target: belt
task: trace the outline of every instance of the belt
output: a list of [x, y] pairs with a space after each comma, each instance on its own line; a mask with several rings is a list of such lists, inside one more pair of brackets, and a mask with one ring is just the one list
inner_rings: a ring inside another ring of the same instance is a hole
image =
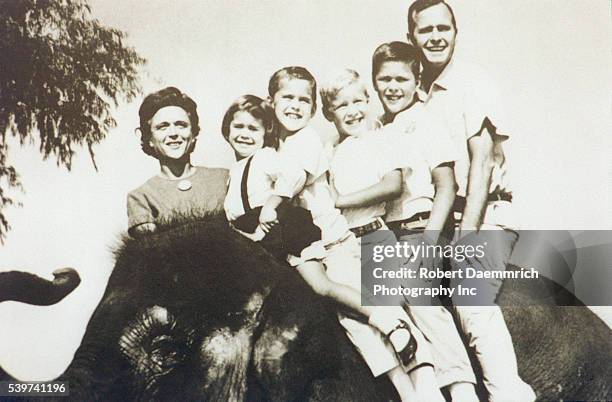
[[358, 238], [373, 232], [383, 227], [383, 224], [380, 218], [374, 221], [364, 225], [350, 229], [355, 235]]
[[[511, 192], [496, 191], [487, 195], [487, 202], [504, 201], [511, 202], [513, 198]], [[466, 198], [462, 196], [457, 196], [454, 202], [452, 210], [456, 212], [462, 213], [464, 211], [466, 204]]]
[[[424, 228], [427, 224], [428, 220], [430, 216], [430, 212], [426, 211], [427, 212], [422, 212], [416, 213], [408, 218], [403, 220], [388, 223], [388, 226], [394, 230], [398, 230], [403, 229], [409, 230], [417, 228]], [[413, 224], [418, 223], [417, 226]]]
[[325, 250], [329, 250], [337, 245], [341, 244], [352, 236], [353, 236], [353, 233], [352, 232], [348, 232], [347, 234], [338, 239], [334, 241], [324, 245]]

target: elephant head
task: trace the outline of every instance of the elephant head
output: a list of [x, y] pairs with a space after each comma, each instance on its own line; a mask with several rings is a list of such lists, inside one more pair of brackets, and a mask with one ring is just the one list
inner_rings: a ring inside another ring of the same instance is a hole
[[339, 326], [332, 306], [316, 296], [294, 271], [277, 261], [262, 248], [233, 231], [222, 216], [210, 216], [203, 220], [169, 226], [136, 239], [126, 237], [116, 255], [116, 263], [101, 301], [90, 319], [82, 341], [69, 367], [58, 379], [70, 382], [70, 400], [288, 400], [322, 396], [326, 398], [372, 401], [387, 390], [385, 384], [378, 386]]
[[[82, 341], [70, 365], [59, 379], [70, 382], [70, 400], [334, 400], [368, 401], [394, 399], [394, 392], [387, 382], [375, 381], [338, 324], [333, 306], [316, 296], [293, 270], [277, 261], [258, 245], [242, 237], [229, 228], [223, 217], [215, 215], [202, 220], [164, 228], [138, 239], [126, 238], [116, 254], [116, 264], [103, 297], [90, 320]], [[555, 298], [573, 296], [557, 292], [548, 305], [527, 307], [530, 298], [541, 294], [541, 287], [554, 288], [554, 284], [544, 279], [540, 281], [507, 281], [499, 300], [512, 305], [502, 308], [515, 344], [520, 373], [542, 399], [611, 399], [612, 393], [608, 380], [612, 374], [608, 363], [612, 355], [609, 328], [575, 299], [576, 307], [557, 307]]]

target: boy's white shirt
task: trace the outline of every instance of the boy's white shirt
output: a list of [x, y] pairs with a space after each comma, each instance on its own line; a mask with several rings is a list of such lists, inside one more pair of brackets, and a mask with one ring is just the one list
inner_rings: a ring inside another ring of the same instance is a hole
[[[340, 196], [363, 190], [380, 182], [386, 174], [399, 167], [397, 158], [390, 158], [386, 153], [386, 146], [383, 135], [378, 131], [369, 131], [358, 137], [348, 137], [335, 147], [330, 169], [332, 183]], [[383, 217], [385, 213], [385, 201], [371, 206], [342, 209], [342, 213], [348, 221], [349, 226], [353, 228], [371, 223], [377, 218]]]
[[396, 164], [402, 168], [403, 179], [402, 194], [398, 198], [387, 203], [385, 221], [390, 222], [405, 220], [418, 213], [431, 211], [435, 192], [435, 187], [432, 181], [432, 170], [441, 164], [458, 160], [460, 156], [445, 125], [436, 119], [426, 110], [421, 102], [417, 102], [412, 106], [398, 114], [393, 121], [382, 129], [387, 147], [386, 153], [390, 158], [397, 158]]
[[287, 159], [296, 164], [303, 170], [308, 173], [305, 186], [299, 193], [295, 199], [300, 206], [312, 212], [314, 223], [322, 230], [322, 244], [329, 244], [345, 237], [348, 231], [348, 225], [346, 220], [335, 206], [335, 202], [327, 180], [327, 174], [331, 156], [327, 148], [325, 148], [317, 132], [312, 127], [307, 126], [287, 138], [280, 144], [278, 152], [281, 157]]
[[[303, 188], [306, 178], [304, 172], [295, 164], [290, 161], [280, 157], [274, 149], [267, 147], [258, 150], [253, 154], [247, 181], [247, 191], [249, 203], [252, 208], [261, 207], [273, 195], [289, 198], [293, 198]], [[233, 165], [230, 170], [228, 191], [224, 203], [226, 215], [229, 221], [233, 221], [245, 213], [242, 201], [241, 192], [242, 177], [248, 158], [244, 158]]]

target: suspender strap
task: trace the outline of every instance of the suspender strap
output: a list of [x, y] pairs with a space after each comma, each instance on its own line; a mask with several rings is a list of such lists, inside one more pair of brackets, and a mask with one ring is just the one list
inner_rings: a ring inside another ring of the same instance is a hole
[[252, 208], [251, 207], [248, 199], [247, 184], [250, 166], [252, 159], [252, 155], [247, 161], [243, 173], [241, 183], [241, 197], [244, 210], [245, 214], [249, 212]]

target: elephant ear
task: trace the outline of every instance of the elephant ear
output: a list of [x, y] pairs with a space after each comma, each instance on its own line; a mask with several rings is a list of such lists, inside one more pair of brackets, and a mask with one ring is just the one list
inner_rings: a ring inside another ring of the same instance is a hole
[[0, 272], [0, 302], [7, 301], [17, 301], [30, 304], [43, 306], [50, 305], [57, 303], [73, 291], [80, 283], [80, 278], [77, 272], [71, 268], [62, 268], [53, 272], [54, 280], [50, 281], [29, 273], [18, 271]]

